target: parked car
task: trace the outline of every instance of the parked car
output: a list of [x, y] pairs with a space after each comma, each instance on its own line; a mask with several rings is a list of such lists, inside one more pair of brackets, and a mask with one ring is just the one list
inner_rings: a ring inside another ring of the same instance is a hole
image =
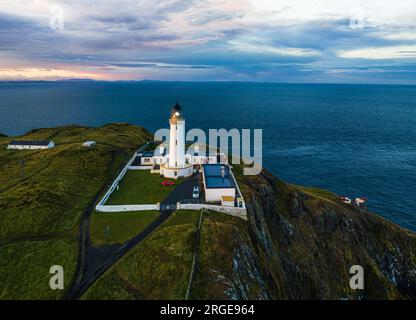
[[171, 181], [165, 180], [160, 183], [164, 186], [173, 186], [175, 183]]
[[198, 186], [194, 186], [193, 191], [193, 198], [199, 198], [200, 194], [199, 193], [199, 188]]

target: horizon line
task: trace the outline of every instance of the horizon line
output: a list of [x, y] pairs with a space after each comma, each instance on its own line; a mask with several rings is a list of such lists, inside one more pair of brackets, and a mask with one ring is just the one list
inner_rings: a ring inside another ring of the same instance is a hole
[[32, 80], [28, 79], [22, 80], [18, 79], [14, 80], [10, 80], [0, 79], [0, 84], [5, 83], [80, 83], [84, 82], [109, 83], [131, 83], [150, 82], [173, 83], [241, 83], [264, 84], [277, 84], [320, 85], [375, 85], [398, 86], [416, 86], [416, 83], [405, 83], [397, 82], [399, 83], [378, 82], [380, 83], [374, 82], [296, 82], [274, 81], [267, 81], [245, 80], [154, 80], [150, 79], [134, 80], [107, 80], [99, 79], [99, 80], [87, 78], [69, 78], [67, 79], [55, 79], [57, 80], [50, 79], [46, 80], [40, 79], [34, 79]]

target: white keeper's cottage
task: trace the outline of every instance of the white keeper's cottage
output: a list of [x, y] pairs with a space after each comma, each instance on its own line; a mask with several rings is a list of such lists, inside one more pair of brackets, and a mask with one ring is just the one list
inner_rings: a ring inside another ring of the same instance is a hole
[[28, 150], [45, 149], [49, 149], [55, 147], [55, 143], [51, 140], [12, 140], [8, 146], [7, 149]]

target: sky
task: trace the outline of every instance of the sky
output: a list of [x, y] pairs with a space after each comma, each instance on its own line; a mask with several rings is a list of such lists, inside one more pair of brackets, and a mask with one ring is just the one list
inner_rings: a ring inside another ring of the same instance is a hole
[[86, 78], [100, 80], [231, 81], [366, 83], [391, 83], [416, 84], [416, 0], [218, 0], [95, 0], [52, 1], [48, 0], [0, 0], [0, 80], [53, 80], [73, 78]]

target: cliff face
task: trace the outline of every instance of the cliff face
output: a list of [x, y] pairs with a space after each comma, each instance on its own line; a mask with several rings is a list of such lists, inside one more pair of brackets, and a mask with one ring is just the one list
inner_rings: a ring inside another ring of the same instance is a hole
[[[240, 297], [279, 299], [391, 299], [416, 298], [416, 235], [365, 210], [357, 209], [339, 202], [335, 196], [325, 191], [300, 187], [284, 184], [264, 170], [259, 176], [238, 176], [246, 199], [249, 220], [243, 232], [249, 235], [234, 252], [236, 259], [233, 276], [238, 284], [241, 273], [238, 261], [247, 265], [247, 261], [251, 261], [249, 268], [259, 273], [256, 278], [257, 288], [263, 288], [262, 293], [245, 290], [243, 285], [240, 289]], [[351, 276], [348, 271], [352, 265], [361, 265], [364, 269], [364, 290], [352, 290], [349, 284]]]

